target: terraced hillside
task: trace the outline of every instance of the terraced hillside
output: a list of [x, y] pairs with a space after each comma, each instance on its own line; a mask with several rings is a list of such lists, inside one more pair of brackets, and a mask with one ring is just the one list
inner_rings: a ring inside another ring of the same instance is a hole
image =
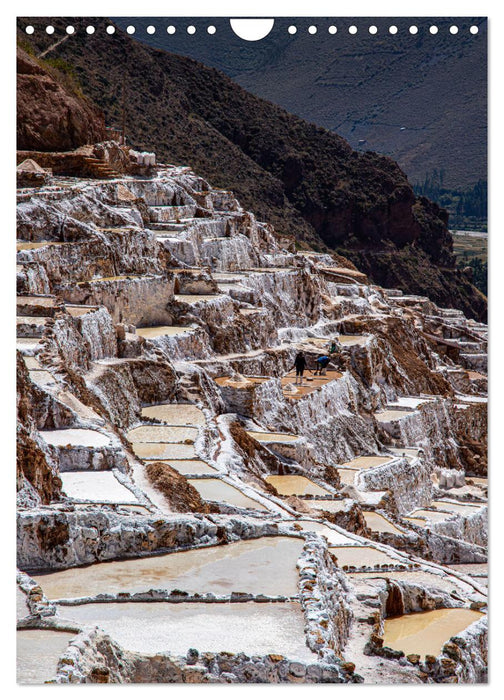
[[[146, 174], [87, 178], [50, 175], [42, 186], [18, 189], [17, 315], [18, 375], [18, 677], [21, 682], [113, 682], [480, 683], [487, 678], [487, 595], [486, 326], [424, 297], [374, 285], [365, 275], [329, 254], [287, 248], [272, 227], [243, 208], [232, 191], [219, 189], [187, 167], [164, 164]], [[294, 359], [303, 350], [309, 367], [300, 385], [292, 374]], [[336, 339], [338, 347], [326, 369], [314, 375], [317, 359]], [[118, 147], [111, 143], [100, 146], [105, 156]]]
[[[345, 140], [328, 130], [309, 123], [249, 93], [221, 73], [195, 61], [147, 47], [119, 30], [111, 37], [105, 30], [108, 20], [92, 20], [97, 30], [92, 36], [85, 33], [89, 19], [73, 22], [78, 30], [45, 54], [78, 78], [84, 92], [104, 111], [108, 125], [121, 125], [124, 110], [126, 129], [136, 148], [154, 149], [164, 161], [191, 166], [217, 186], [232, 190], [257, 217], [273, 224], [280, 234], [294, 237], [298, 246], [306, 248], [308, 243], [320, 251], [332, 249], [347, 258], [379, 285], [398, 287], [410, 293], [428, 295], [437, 304], [458, 308], [477, 320], [486, 319], [486, 299], [472, 284], [468, 277], [456, 270], [446, 212], [423, 197], [416, 197], [404, 173], [392, 159], [375, 153], [354, 151]], [[68, 21], [54, 18], [55, 34], [50, 36], [39, 29], [29, 39], [20, 31], [23, 45], [39, 55], [61, 39]], [[45, 27], [48, 21], [31, 19], [29, 23]], [[21, 28], [28, 23], [20, 19]]]

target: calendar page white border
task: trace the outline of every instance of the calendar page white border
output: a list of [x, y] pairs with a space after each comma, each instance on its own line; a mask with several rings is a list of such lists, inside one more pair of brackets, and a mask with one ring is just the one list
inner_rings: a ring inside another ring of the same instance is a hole
[[378, 686], [374, 685], [344, 686], [295, 686], [219, 685], [171, 686], [151, 684], [147, 686], [129, 685], [56, 688], [52, 686], [19, 687], [15, 682], [15, 474], [15, 249], [13, 232], [15, 227], [15, 21], [17, 16], [77, 16], [212, 17], [346, 17], [436, 17], [489, 16], [489, 212], [490, 396], [504, 396], [504, 364], [498, 361], [504, 342], [504, 288], [501, 269], [504, 264], [504, 229], [498, 208], [504, 188], [503, 166], [504, 154], [504, 94], [500, 75], [504, 61], [504, 3], [458, 1], [446, 2], [432, 1], [412, 2], [356, 0], [352, 2], [259, 0], [246, 2], [187, 0], [183, 3], [142, 1], [104, 2], [93, 0], [75, 2], [22, 0], [4, 10], [3, 37], [0, 48], [4, 95], [8, 96], [9, 108], [0, 114], [3, 138], [2, 213], [6, 218], [1, 229], [0, 286], [6, 328], [0, 350], [3, 395], [2, 428], [4, 451], [2, 463], [3, 492], [8, 494], [8, 502], [2, 511], [2, 530], [5, 550], [4, 575], [0, 583], [4, 608], [4, 638], [0, 645], [5, 697], [33, 697], [35, 693], [104, 693], [115, 698], [126, 693], [129, 699], [145, 691], [152, 697], [170, 694], [170, 700], [232, 698], [255, 698], [258, 693], [269, 699], [300, 698], [309, 694], [311, 699], [334, 698], [336, 693], [372, 693], [377, 700], [412, 692], [416, 694], [426, 692], [457, 694], [492, 692], [504, 687], [504, 674], [498, 668], [500, 627], [504, 624], [503, 601], [491, 594], [504, 575], [504, 556], [499, 542], [500, 536], [495, 494], [502, 493], [504, 486], [498, 441], [502, 420], [497, 401], [490, 411], [490, 572], [490, 683], [486, 686]]

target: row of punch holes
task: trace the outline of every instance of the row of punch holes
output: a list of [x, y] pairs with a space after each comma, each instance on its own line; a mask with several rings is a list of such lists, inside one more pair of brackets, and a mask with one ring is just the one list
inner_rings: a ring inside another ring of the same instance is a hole
[[[197, 30], [194, 25], [190, 25], [184, 28], [188, 35], [194, 35]], [[314, 35], [320, 30], [316, 25], [310, 25], [307, 29], [308, 33]], [[387, 31], [392, 35], [398, 34], [398, 27], [395, 25], [390, 25]], [[450, 25], [449, 32], [453, 35], [459, 34], [459, 27], [456, 25]], [[408, 30], [410, 34], [414, 35], [419, 32], [419, 27], [415, 25], [411, 25]], [[297, 33], [299, 29], [294, 25], [290, 25], [287, 30], [289, 34], [293, 35]], [[438, 34], [439, 28], [435, 25], [431, 25], [427, 30], [433, 35]], [[157, 29], [154, 25], [150, 25], [146, 28], [146, 32], [151, 35], [156, 33]], [[175, 34], [177, 29], [173, 24], [166, 27], [167, 34]], [[206, 29], [207, 33], [211, 35], [215, 34], [217, 30], [214, 25], [209, 25]], [[352, 25], [348, 27], [348, 33], [353, 34], [358, 34], [358, 26]], [[375, 25], [371, 25], [367, 29], [370, 34], [374, 35], [378, 33], [378, 29]], [[331, 34], [337, 34], [338, 28], [334, 25], [330, 25], [326, 30]], [[129, 25], [126, 30], [129, 35], [135, 34], [137, 30], [133, 25]], [[112, 24], [106, 27], [106, 32], [110, 35], [114, 34], [116, 30]], [[51, 24], [44, 28], [47, 34], [54, 34], [55, 29]], [[96, 30], [94, 26], [88, 25], [85, 31], [90, 35], [94, 34]], [[75, 28], [71, 25], [66, 27], [66, 33], [70, 35], [76, 32]], [[36, 31], [32, 25], [28, 25], [25, 29], [27, 34], [32, 34]], [[469, 32], [474, 35], [478, 33], [478, 26], [473, 25], [469, 28]], [[180, 31], [184, 31], [183, 27]]]

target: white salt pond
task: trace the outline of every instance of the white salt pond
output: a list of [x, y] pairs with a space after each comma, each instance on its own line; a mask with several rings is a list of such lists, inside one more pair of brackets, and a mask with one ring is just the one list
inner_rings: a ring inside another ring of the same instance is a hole
[[314, 496], [329, 495], [329, 491], [321, 487], [306, 477], [295, 475], [270, 475], [265, 478], [265, 481], [275, 487], [280, 495], [284, 496], [297, 495], [310, 495]]
[[366, 469], [378, 466], [389, 462], [393, 460], [393, 458], [389, 456], [373, 455], [369, 455], [367, 456], [360, 456], [342, 464], [343, 467], [351, 468], [356, 469]]
[[384, 623], [384, 645], [396, 650], [403, 651], [406, 655], [414, 653], [422, 656], [429, 655], [436, 656], [440, 654], [443, 646], [451, 637], [460, 633], [471, 624], [482, 617], [482, 613], [465, 608], [450, 608], [410, 614], [386, 619]]
[[204, 501], [213, 501], [227, 503], [236, 507], [260, 510], [268, 510], [265, 506], [243, 494], [240, 490], [230, 485], [219, 479], [206, 478], [204, 479], [188, 479], [188, 481], [200, 494]]
[[303, 501], [309, 508], [317, 510], [330, 512], [332, 513], [339, 512], [345, 508], [345, 501], [341, 500], [306, 499]]
[[71, 429], [45, 431], [40, 431], [40, 434], [47, 443], [54, 446], [68, 446], [101, 447], [110, 445], [110, 441], [109, 437], [97, 431], [89, 429], [83, 429], [73, 428]]
[[216, 295], [214, 294], [204, 294], [200, 295], [190, 294], [185, 295], [181, 294], [177, 294], [173, 296], [175, 300], [180, 302], [184, 302], [188, 304], [192, 304], [214, 300], [219, 299], [225, 296], [221, 294]]
[[81, 419], [92, 422], [96, 424], [104, 424], [104, 419], [97, 414], [93, 409], [83, 403], [72, 393], [66, 390], [61, 390], [57, 392], [57, 398], [77, 414]]
[[190, 603], [171, 604], [163, 603], [138, 603], [92, 604], [59, 609], [59, 614], [86, 625], [98, 625], [126, 649], [143, 653], [170, 652], [174, 654], [186, 654], [189, 648], [196, 648], [201, 651], [218, 652], [225, 651], [235, 653], [244, 652], [248, 655], [280, 654], [292, 659], [314, 662], [318, 659], [305, 644], [304, 617], [299, 603], [252, 603], [218, 604]]
[[66, 311], [73, 317], [80, 317], [84, 315], [93, 311], [96, 311], [98, 307], [94, 306], [72, 305], [66, 304], [65, 307]]
[[375, 419], [379, 422], [390, 422], [400, 420], [407, 416], [412, 415], [414, 411], [403, 410], [397, 409], [398, 410], [390, 409], [374, 414]]
[[487, 403], [488, 400], [487, 397], [478, 396], [474, 395], [456, 395], [455, 398], [460, 401], [467, 403]]
[[298, 578], [296, 563], [304, 544], [303, 538], [278, 536], [239, 541], [224, 545], [195, 549], [159, 556], [100, 563], [80, 568], [74, 568], [34, 577], [49, 599], [77, 598], [97, 595], [101, 593], [115, 594], [123, 592], [136, 593], [157, 589], [170, 591], [176, 589], [193, 594], [210, 592], [220, 595], [228, 595], [235, 591], [257, 594], [295, 596], [298, 592], [297, 586]]
[[358, 474], [358, 470], [352, 469], [344, 469], [338, 468], [338, 472], [340, 477], [341, 482], [346, 485], [353, 485], [355, 480], [356, 475]]
[[47, 324], [49, 317], [39, 316], [28, 316], [20, 315], [16, 317], [16, 325], [38, 325], [43, 326]]
[[415, 509], [410, 515], [407, 519], [412, 519], [419, 520], [418, 515], [424, 518], [428, 521], [421, 524], [425, 526], [429, 524], [429, 522], [440, 522], [445, 520], [452, 516], [450, 513], [434, 511], [423, 509]]
[[132, 444], [132, 449], [136, 456], [142, 459], [149, 460], [191, 459], [197, 456], [193, 445], [180, 444], [176, 443], [160, 443], [138, 442]]
[[414, 409], [421, 405], [425, 403], [433, 400], [432, 398], [422, 397], [398, 397], [396, 401], [390, 402], [387, 406], [392, 407], [410, 408]]
[[202, 410], [191, 404], [160, 404], [142, 408], [141, 414], [143, 418], [153, 419], [157, 419], [173, 426], [200, 426], [205, 424], [205, 416]]
[[143, 425], [128, 431], [127, 436], [128, 440], [133, 443], [173, 443], [194, 442], [198, 434], [198, 429], [190, 427], [182, 426], [148, 425]]
[[322, 535], [326, 537], [330, 545], [339, 545], [354, 544], [355, 541], [341, 533], [322, 523], [308, 520], [298, 520], [292, 523], [292, 525], [298, 524], [304, 531], [313, 532]]
[[300, 439], [298, 435], [280, 433], [257, 431], [246, 431], [248, 435], [260, 442], [268, 443], [269, 442], [294, 442]]
[[[474, 482], [474, 483], [483, 487], [487, 487], [488, 485], [488, 478], [480, 477], [466, 476], [466, 480], [470, 480]], [[29, 358], [25, 358], [25, 360], [27, 359]]]
[[48, 296], [40, 295], [42, 296], [32, 295], [17, 295], [16, 301], [18, 306], [35, 306], [39, 307], [54, 308], [58, 302], [54, 296]]
[[28, 370], [42, 370], [42, 366], [41, 366], [39, 361], [37, 358], [29, 356], [25, 356], [24, 355], [23, 360]]
[[112, 472], [106, 471], [79, 471], [77, 472], [62, 472], [60, 475], [62, 481], [63, 489], [67, 496], [74, 499], [95, 501], [100, 502], [112, 502], [116, 503], [131, 502], [137, 501], [133, 493], [118, 481]]
[[438, 500], [440, 501], [432, 501], [431, 506], [454, 513], [459, 513], [467, 515], [471, 514], [481, 509], [485, 504], [467, 503], [453, 503], [453, 502]]
[[404, 519], [410, 522], [419, 526], [424, 527], [427, 525], [426, 521], [420, 518], [405, 516]]
[[370, 529], [376, 532], [380, 532], [398, 534], [402, 534], [400, 530], [392, 523], [387, 519], [380, 514], [373, 511], [363, 511], [364, 516], [367, 524]]
[[330, 547], [330, 551], [336, 556], [340, 567], [347, 566], [378, 566], [384, 564], [400, 564], [400, 560], [392, 558], [380, 550], [367, 546], [347, 546], [345, 547]]
[[488, 575], [488, 562], [486, 563], [480, 563], [458, 564], [450, 564], [449, 567], [454, 570], [469, 575], [484, 576]]
[[21, 352], [26, 351], [35, 351], [40, 349], [41, 338], [29, 337], [16, 337], [16, 346]]
[[34, 370], [30, 370], [29, 373], [30, 379], [35, 383], [41, 386], [45, 386], [56, 383], [56, 381], [53, 375], [49, 372], [45, 370], [41, 369], [36, 369]]
[[45, 246], [54, 245], [62, 245], [69, 244], [69, 242], [53, 241], [44, 241], [34, 242], [18, 241], [16, 244], [16, 249], [17, 251], [38, 249]]
[[339, 335], [338, 339], [341, 344], [345, 346], [351, 346], [358, 345], [362, 346], [366, 344], [371, 336], [367, 335]]
[[41, 684], [55, 677], [58, 659], [65, 651], [70, 642], [77, 634], [50, 630], [18, 630], [16, 634], [17, 652], [17, 682], [21, 684]]
[[136, 328], [136, 334], [147, 339], [151, 339], [163, 336], [175, 336], [188, 333], [194, 330], [192, 327], [182, 326], [159, 326], [155, 327], [146, 327]]
[[214, 474], [218, 473], [218, 470], [201, 460], [163, 460], [181, 474]]

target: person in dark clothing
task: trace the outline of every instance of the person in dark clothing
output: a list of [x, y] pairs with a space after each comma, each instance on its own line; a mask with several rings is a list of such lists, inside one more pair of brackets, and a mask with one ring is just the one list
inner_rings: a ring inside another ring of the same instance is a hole
[[295, 384], [299, 384], [302, 385], [303, 381], [303, 375], [306, 368], [307, 364], [306, 358], [303, 351], [299, 351], [296, 356], [294, 363], [291, 369], [295, 368], [296, 372]]
[[319, 356], [316, 360], [316, 363], [317, 367], [314, 373], [316, 375], [318, 374], [319, 376], [326, 373], [326, 369], [330, 361], [330, 357], [326, 355], [321, 355], [323, 356]]

